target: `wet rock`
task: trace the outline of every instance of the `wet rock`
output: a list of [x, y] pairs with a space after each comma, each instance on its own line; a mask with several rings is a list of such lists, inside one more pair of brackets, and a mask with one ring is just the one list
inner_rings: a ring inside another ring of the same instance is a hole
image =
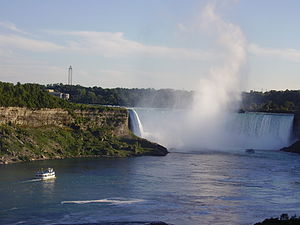
[[297, 141], [293, 144], [291, 146], [285, 147], [279, 150], [282, 151], [296, 153], [300, 154], [300, 140], [298, 141]]

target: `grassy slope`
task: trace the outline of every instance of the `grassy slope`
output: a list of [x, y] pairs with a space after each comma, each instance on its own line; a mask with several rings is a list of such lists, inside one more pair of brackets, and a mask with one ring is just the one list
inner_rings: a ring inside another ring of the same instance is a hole
[[[36, 128], [31, 127], [19, 126], [12, 124], [0, 125], [0, 163], [7, 163], [15, 161], [22, 161], [40, 159], [59, 158], [89, 156], [122, 157], [141, 155], [163, 155], [167, 154], [167, 150], [161, 146], [139, 138], [130, 133], [125, 137], [116, 137], [114, 133], [120, 124], [125, 123], [124, 119], [118, 117], [117, 115], [128, 113], [125, 108], [120, 108], [100, 106], [95, 106], [71, 103], [48, 94], [45, 90], [44, 86], [36, 84], [15, 84], [0, 82], [0, 106], [5, 107], [13, 106], [18, 107], [25, 107], [30, 109], [51, 108], [61, 108], [67, 110], [71, 116], [75, 118], [75, 123], [65, 127], [47, 126]], [[105, 125], [101, 127], [84, 128], [89, 122], [89, 118], [80, 117], [76, 115], [75, 110], [97, 111], [97, 113], [111, 113], [117, 116], [105, 120]]]
[[40, 159], [63, 158], [94, 156], [111, 157], [124, 157], [144, 155], [166, 155], [167, 151], [164, 147], [140, 138], [130, 135], [120, 138], [111, 135], [109, 129], [97, 128], [84, 130], [65, 127], [64, 128], [60, 127], [49, 126], [37, 128], [26, 127], [22, 127], [14, 125], [2, 125], [0, 128], [0, 162], [5, 163]]

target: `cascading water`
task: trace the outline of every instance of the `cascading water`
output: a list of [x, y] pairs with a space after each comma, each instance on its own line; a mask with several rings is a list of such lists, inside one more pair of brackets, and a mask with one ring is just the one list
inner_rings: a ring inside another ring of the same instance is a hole
[[[216, 13], [216, 4], [207, 4], [201, 14], [201, 30], [213, 35], [217, 45], [221, 51], [224, 59], [213, 65], [206, 74], [201, 74], [199, 86], [195, 92], [193, 98], [193, 104], [185, 110], [180, 111], [156, 109], [141, 109], [140, 121], [135, 111], [130, 112], [131, 118], [131, 128], [135, 134], [164, 145], [169, 148], [192, 149], [208, 149], [223, 150], [239, 148], [272, 149], [278, 149], [289, 144], [292, 127], [293, 115], [256, 114], [252, 113], [239, 114], [233, 113], [239, 109], [239, 103], [241, 99], [242, 83], [244, 76], [244, 67], [247, 63], [247, 41], [241, 29], [232, 23], [224, 20]], [[142, 130], [141, 122], [142, 121], [144, 130]], [[140, 109], [137, 110], [140, 115]]]
[[264, 149], [278, 149], [285, 146], [291, 144], [292, 134], [294, 114], [283, 114], [261, 113], [241, 113], [239, 114], [234, 114], [228, 122], [226, 128], [235, 140], [234, 142], [237, 146], [249, 148]]
[[128, 109], [129, 113], [129, 123], [131, 131], [137, 136], [142, 137], [143, 137], [143, 132], [144, 134], [143, 127], [140, 120], [138, 115], [134, 109]]
[[[288, 114], [256, 113], [234, 113], [226, 116], [226, 120], [223, 120], [222, 129], [218, 131], [223, 135], [216, 135], [216, 138], [212, 140], [208, 140], [200, 138], [197, 139], [197, 143], [191, 143], [194, 138], [190, 139], [190, 135], [183, 136], [181, 132], [177, 134], [176, 122], [170, 123], [172, 121], [182, 121], [185, 115], [184, 110], [176, 110], [139, 108], [131, 112], [131, 122], [136, 125], [132, 125], [132, 129], [135, 134], [139, 133], [138, 129], [143, 128], [142, 131], [145, 138], [159, 143], [171, 148], [206, 148], [218, 150], [239, 149], [245, 149], [249, 148], [258, 149], [279, 149], [290, 144], [291, 143], [294, 114]], [[207, 127], [201, 127], [202, 130], [207, 130]], [[182, 129], [186, 129], [186, 127], [182, 127]]]

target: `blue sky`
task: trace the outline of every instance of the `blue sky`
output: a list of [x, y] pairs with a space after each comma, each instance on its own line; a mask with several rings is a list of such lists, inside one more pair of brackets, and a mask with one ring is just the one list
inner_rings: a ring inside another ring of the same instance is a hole
[[[213, 0], [163, 0], [53, 0], [0, 0], [0, 80], [8, 82], [66, 83], [68, 66], [73, 65], [73, 83], [88, 86], [117, 87], [136, 87], [171, 88], [193, 90], [199, 88], [199, 81], [213, 77], [213, 70], [223, 77], [232, 72], [239, 81], [239, 86], [242, 90], [299, 89], [300, 83], [300, 2], [296, 0]], [[238, 63], [236, 69], [228, 70], [223, 67], [230, 60]], [[229, 49], [235, 46], [236, 42], [240, 43], [241, 52]], [[209, 5], [213, 6], [211, 14], [206, 11]]]

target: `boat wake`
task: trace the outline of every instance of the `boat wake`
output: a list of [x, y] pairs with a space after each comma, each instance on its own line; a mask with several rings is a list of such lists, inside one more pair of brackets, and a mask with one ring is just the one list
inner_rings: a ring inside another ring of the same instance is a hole
[[23, 181], [18, 182], [20, 183], [29, 183], [34, 182], [41, 181], [41, 179], [36, 178], [32, 179]]
[[119, 198], [110, 198], [108, 199], [91, 200], [87, 200], [71, 201], [62, 201], [61, 204], [81, 204], [98, 203], [104, 203], [113, 205], [130, 204], [142, 202], [146, 201], [141, 199], [137, 199]]

